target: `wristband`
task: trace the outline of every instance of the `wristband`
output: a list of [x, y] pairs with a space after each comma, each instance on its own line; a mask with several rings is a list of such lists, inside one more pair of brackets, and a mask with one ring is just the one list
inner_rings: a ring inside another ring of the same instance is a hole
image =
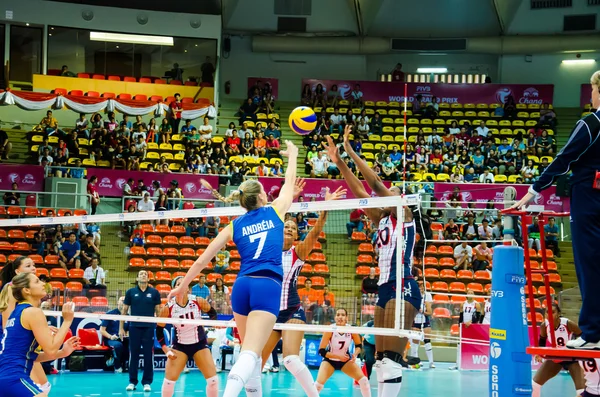
[[326, 358], [327, 350], [325, 348], [321, 348], [320, 350], [319, 348], [319, 354], [324, 358]]

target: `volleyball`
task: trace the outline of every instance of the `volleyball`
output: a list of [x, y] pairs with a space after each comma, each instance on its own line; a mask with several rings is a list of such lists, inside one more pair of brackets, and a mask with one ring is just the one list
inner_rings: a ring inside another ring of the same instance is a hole
[[317, 122], [317, 117], [313, 110], [308, 107], [302, 106], [294, 109], [291, 113], [289, 117], [289, 123], [291, 130], [300, 135], [306, 135], [311, 133], [315, 129]]

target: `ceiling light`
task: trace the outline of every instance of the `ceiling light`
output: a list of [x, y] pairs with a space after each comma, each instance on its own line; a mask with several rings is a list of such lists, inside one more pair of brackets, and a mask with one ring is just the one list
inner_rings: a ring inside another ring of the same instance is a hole
[[417, 69], [417, 73], [447, 73], [448, 69], [444, 67], [423, 67]]
[[112, 42], [132, 44], [141, 44], [156, 45], [173, 46], [174, 42], [173, 37], [159, 36], [154, 36], [138, 35], [114, 33], [98, 32], [90, 32], [90, 40], [95, 41]]
[[597, 63], [595, 59], [571, 59], [569, 60], [563, 60], [562, 63], [566, 65], [585, 65]]

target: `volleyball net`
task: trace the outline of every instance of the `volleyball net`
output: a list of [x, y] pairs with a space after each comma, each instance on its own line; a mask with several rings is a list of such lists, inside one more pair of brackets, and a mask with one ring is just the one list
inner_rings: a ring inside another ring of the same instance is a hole
[[[155, 317], [139, 318], [105, 313], [115, 308], [128, 289], [134, 287], [141, 271], [146, 273], [150, 285], [157, 289], [164, 305], [177, 277], [183, 276], [220, 230], [245, 212], [242, 208], [217, 202], [196, 202], [185, 210], [157, 211], [140, 211], [151, 206], [141, 198], [129, 212], [97, 215], [38, 217], [11, 217], [0, 220], [0, 260], [2, 265], [24, 255], [35, 261], [38, 276], [47, 281], [49, 296], [43, 307], [50, 314], [59, 316], [63, 302], [75, 302], [76, 317], [90, 324], [99, 324], [103, 319], [116, 320], [158, 322]], [[396, 305], [394, 326], [389, 328], [372, 327], [377, 299], [378, 251], [376, 244], [377, 225], [356, 209], [391, 208], [398, 212], [398, 222], [403, 222], [403, 206], [419, 207], [419, 196], [409, 196], [294, 203], [285, 218], [296, 222], [298, 229], [296, 249], [303, 244], [306, 257], [298, 278], [297, 288], [306, 316], [306, 325], [278, 324], [277, 328], [319, 333], [334, 330], [336, 310], [343, 308], [348, 312], [348, 325], [354, 333], [422, 338], [421, 331], [404, 328], [404, 305]], [[208, 299], [219, 315], [217, 320], [161, 319], [160, 322], [203, 325], [209, 327], [233, 327], [231, 296], [241, 264], [235, 243], [228, 242], [190, 286], [192, 294]], [[397, 266], [398, 281], [397, 300], [402, 301], [400, 284], [403, 270], [401, 262]], [[404, 236], [400, 227], [397, 257], [402, 258]], [[323, 226], [319, 219], [325, 211], [327, 216]], [[440, 327], [449, 329], [450, 325], [440, 322]], [[52, 214], [66, 214], [58, 208]], [[416, 266], [421, 266], [421, 260], [415, 260]]]

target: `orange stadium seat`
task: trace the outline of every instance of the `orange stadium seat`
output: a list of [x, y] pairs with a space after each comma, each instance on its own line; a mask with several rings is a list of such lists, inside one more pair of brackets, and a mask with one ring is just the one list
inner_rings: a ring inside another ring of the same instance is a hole
[[145, 248], [137, 246], [134, 246], [130, 248], [130, 256], [134, 257], [145, 256], [146, 256], [146, 252]]
[[181, 248], [180, 252], [180, 256], [183, 257], [188, 257], [195, 258], [196, 256], [196, 252], [191, 248]]
[[171, 286], [168, 284], [159, 284], [155, 286], [155, 287], [160, 294], [161, 292], [161, 295], [165, 295], [169, 293], [171, 290]]
[[175, 248], [165, 248], [163, 251], [163, 255], [166, 257], [178, 257], [179, 255], [179, 250]]
[[441, 255], [453, 255], [454, 253], [454, 251], [452, 247], [448, 245], [443, 245], [438, 248], [438, 254]]
[[59, 256], [57, 255], [46, 255], [44, 259], [44, 263], [49, 266], [54, 266], [59, 264]]
[[160, 236], [156, 235], [148, 235], [146, 238], [146, 244], [149, 245], [162, 245], [163, 240]]
[[168, 245], [173, 245], [178, 246], [179, 244], [179, 240], [176, 236], [168, 235], [163, 238], [163, 244]]
[[241, 263], [238, 261], [232, 261], [234, 262], [230, 262], [229, 270], [234, 271], [239, 271], [240, 269]]
[[366, 241], [366, 234], [363, 232], [353, 232], [351, 236], [352, 241], [355, 242], [361, 242]]
[[76, 306], [78, 308], [86, 307], [90, 306], [90, 303], [88, 298], [84, 296], [75, 296], [77, 297], [73, 297], [72, 301]]
[[36, 270], [36, 274], [38, 277], [42, 275], [46, 275], [44, 276], [49, 277], [49, 273], [48, 269], [42, 268], [37, 267]]
[[432, 291], [437, 292], [448, 292], [448, 284], [445, 282], [441, 282], [440, 281], [432, 283]]
[[562, 284], [562, 280], [560, 274], [556, 273], [552, 273], [550, 274], [549, 275], [549, 280], [550, 284], [558, 285]]
[[359, 246], [358, 251], [359, 253], [374, 254], [374, 249], [372, 244], [370, 243], [361, 243]]
[[471, 271], [467, 270], [459, 270], [457, 273], [457, 279], [460, 280], [465, 281], [469, 281], [473, 280], [473, 274]]
[[236, 280], [237, 276], [236, 274], [226, 274], [224, 277], [224, 283], [228, 285], [234, 284]]
[[479, 294], [483, 294], [484, 292], [484, 288], [482, 284], [473, 282], [474, 283], [470, 283], [467, 285], [467, 289], [469, 289], [473, 291], [474, 293]]
[[315, 273], [324, 274], [329, 274], [329, 267], [325, 264], [316, 264], [314, 267], [314, 271]]
[[162, 268], [162, 263], [160, 259], [156, 259], [152, 258], [154, 259], [148, 259], [146, 262], [146, 266], [150, 268]]
[[434, 309], [432, 314], [434, 318], [439, 319], [451, 319], [452, 317], [450, 312], [447, 308], [439, 307]]
[[50, 277], [54, 279], [67, 279], [68, 277], [67, 272], [65, 269], [61, 268], [55, 268], [50, 270]]
[[201, 246], [207, 246], [209, 245], [211, 241], [209, 238], [205, 237], [197, 237], [195, 240], [195, 244]]
[[179, 239], [179, 245], [184, 246], [194, 246], [195, 243], [193, 238], [189, 236], [181, 236]]
[[437, 266], [438, 264], [438, 259], [434, 257], [425, 257], [424, 259], [424, 263], [426, 267], [429, 266]]
[[[540, 286], [537, 291], [538, 295], [545, 295], [546, 293], [546, 287], [544, 286]], [[555, 290], [552, 286], [548, 288], [551, 295], [555, 295], [556, 294]]]
[[64, 291], [65, 286], [64, 286], [63, 282], [55, 281], [51, 281], [47, 284], [49, 284], [53, 290], [57, 289], [61, 291]]
[[460, 282], [452, 282], [449, 286], [449, 292], [456, 293], [465, 293], [466, 291], [466, 289], [464, 283]]
[[558, 271], [558, 268], [556, 262], [552, 261], [547, 261], [547, 266], [549, 271], [554, 271], [554, 272]]
[[83, 279], [84, 274], [84, 270], [82, 269], [70, 269], [68, 273], [69, 275], [69, 279], [73, 280], [74, 279]]
[[317, 287], [324, 286], [326, 285], [325, 280], [323, 277], [317, 276], [313, 276], [315, 277], [311, 277], [311, 279], [313, 286]]
[[132, 258], [131, 260], [130, 258], [129, 265], [131, 267], [143, 267], [145, 266], [145, 262], [143, 259], [139, 258]]
[[217, 273], [211, 273], [207, 275], [206, 280], [209, 283], [215, 283], [217, 279], [222, 278], [224, 277], [221, 274]]
[[490, 282], [491, 280], [491, 276], [489, 272], [484, 270], [479, 270], [481, 271], [476, 271], [474, 275], [474, 279], [477, 281], [484, 282]]
[[440, 271], [440, 279], [445, 280], [456, 280], [456, 273], [454, 270], [448, 269], [444, 269]]
[[455, 336], [455, 337], [459, 336], [459, 325], [457, 324], [453, 324], [450, 330], [451, 336]]
[[157, 247], [149, 247], [147, 251], [146, 251], [148, 256], [152, 256], [159, 257], [163, 255], [163, 251], [161, 248]]
[[449, 267], [453, 268], [455, 266], [455, 262], [453, 258], [443, 257], [441, 259], [440, 257], [440, 262], [439, 262], [441, 267]]
[[166, 281], [170, 282], [171, 280], [171, 275], [169, 272], [165, 271], [157, 271], [155, 274], [155, 280], [158, 281]]
[[83, 286], [81, 282], [71, 281], [66, 284], [66, 289], [70, 290], [71, 291], [81, 291], [83, 290]]
[[437, 294], [433, 296], [433, 302], [436, 303], [446, 303], [450, 302], [450, 297], [449, 299], [448, 295], [441, 294]]
[[176, 259], [165, 259], [164, 264], [164, 268], [177, 269], [179, 269], [180, 265], [179, 261]]
[[356, 274], [360, 276], [368, 276], [370, 272], [370, 267], [368, 266], [358, 266], [356, 269]]
[[185, 269], [189, 269], [193, 265], [195, 261], [193, 260], [182, 260], [180, 263], [181, 268]]
[[451, 302], [454, 304], [459, 304], [465, 302], [467, 299], [467, 297], [463, 295], [455, 295], [451, 297]]
[[305, 282], [307, 278], [304, 276], [299, 276], [298, 279], [298, 285], [303, 286], [305, 285]]
[[440, 278], [440, 274], [438, 270], [433, 268], [426, 268], [424, 272], [424, 277], [429, 280], [432, 281], [438, 280]]
[[311, 265], [310, 264], [306, 264], [302, 266], [300, 274], [311, 274], [313, 271], [313, 269]]
[[436, 246], [432, 245], [431, 245], [429, 246], [428, 246], [425, 252], [427, 254], [433, 255], [437, 255], [438, 251]]
[[170, 230], [172, 234], [182, 235], [186, 233], [185, 227], [181, 225], [173, 225]]
[[324, 254], [322, 253], [317, 252], [313, 252], [309, 257], [307, 260], [307, 262], [312, 263], [322, 263], [326, 262], [326, 258]]
[[100, 307], [105, 307], [109, 305], [108, 300], [106, 297], [100, 296], [95, 296], [97, 297], [92, 297], [91, 302], [90, 301], [91, 306]]
[[156, 225], [155, 230], [156, 233], [165, 235], [170, 234], [171, 231], [168, 225]]
[[240, 260], [242, 258], [237, 250], [233, 250], [231, 251], [230, 252], [230, 259]]

